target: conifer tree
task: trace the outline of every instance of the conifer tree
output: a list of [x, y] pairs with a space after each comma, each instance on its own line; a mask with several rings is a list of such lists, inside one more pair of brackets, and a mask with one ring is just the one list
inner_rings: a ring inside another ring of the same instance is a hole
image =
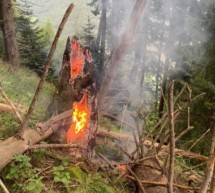
[[17, 22], [17, 26], [18, 40], [21, 58], [21, 63], [34, 71], [39, 75], [41, 75], [43, 70], [43, 64], [45, 60], [46, 56], [46, 53], [44, 49], [46, 45], [46, 43], [41, 29], [37, 26], [38, 19], [35, 18], [31, 15], [33, 14], [31, 10], [29, 5], [26, 3], [21, 7], [22, 11], [20, 15], [18, 16], [16, 20]]

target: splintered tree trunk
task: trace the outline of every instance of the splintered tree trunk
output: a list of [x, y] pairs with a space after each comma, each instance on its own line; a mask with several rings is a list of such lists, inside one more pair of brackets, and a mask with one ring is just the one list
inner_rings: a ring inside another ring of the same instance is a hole
[[120, 67], [122, 60], [129, 48], [134, 38], [134, 35], [140, 19], [143, 13], [147, 0], [137, 0], [131, 15], [130, 20], [126, 29], [123, 35], [120, 43], [118, 47], [113, 52], [112, 56], [110, 60], [110, 66], [107, 70], [106, 75], [99, 93], [98, 98], [98, 107], [100, 110], [105, 97], [106, 96], [114, 78], [115, 77], [119, 67]]
[[1, 5], [3, 18], [4, 28], [3, 26], [4, 34], [6, 34], [5, 40], [6, 38], [6, 44], [5, 49], [8, 62], [13, 65], [16, 66], [20, 64], [20, 59], [18, 47], [16, 38], [15, 25], [13, 17], [13, 11], [12, 4], [11, 0], [1, 0]]

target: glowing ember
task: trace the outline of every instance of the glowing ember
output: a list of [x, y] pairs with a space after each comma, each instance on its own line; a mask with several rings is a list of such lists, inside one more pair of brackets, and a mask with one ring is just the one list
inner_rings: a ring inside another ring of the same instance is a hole
[[74, 78], [82, 73], [84, 64], [85, 63], [85, 59], [83, 51], [83, 49], [78, 41], [74, 36], [71, 40], [71, 54], [72, 52], [70, 63], [71, 70], [70, 74], [71, 80], [74, 80]]
[[74, 102], [73, 107], [73, 121], [70, 127], [66, 135], [67, 144], [68, 143], [72, 141], [73, 142], [80, 138], [85, 134], [87, 126], [88, 126], [89, 116], [89, 110], [87, 100], [87, 95], [86, 92], [83, 96], [82, 100], [79, 102]]
[[128, 170], [127, 169], [125, 165], [121, 165], [121, 164], [117, 166], [117, 169], [124, 171]]

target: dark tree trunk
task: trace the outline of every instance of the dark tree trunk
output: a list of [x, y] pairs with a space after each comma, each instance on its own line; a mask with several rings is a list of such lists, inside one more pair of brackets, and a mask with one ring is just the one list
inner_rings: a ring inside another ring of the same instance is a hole
[[107, 21], [107, 3], [106, 1], [108, 0], [103, 0], [102, 7], [102, 19], [101, 17], [102, 22], [101, 37], [101, 60], [100, 64], [102, 69], [101, 69], [103, 73], [104, 64], [105, 60], [105, 56], [106, 42], [106, 37]]
[[18, 66], [20, 63], [20, 59], [18, 47], [16, 38], [15, 25], [13, 17], [13, 11], [12, 4], [11, 0], [1, 0], [1, 6], [4, 26], [3, 28], [4, 34], [7, 36], [4, 36], [6, 40], [5, 50], [6, 56], [8, 58], [6, 58], [9, 63], [15, 66]]
[[164, 109], [164, 98], [166, 94], [167, 79], [168, 67], [168, 61], [166, 61], [164, 65], [163, 74], [163, 76], [161, 88], [160, 100], [159, 104], [158, 113], [159, 118], [162, 118], [163, 113]]

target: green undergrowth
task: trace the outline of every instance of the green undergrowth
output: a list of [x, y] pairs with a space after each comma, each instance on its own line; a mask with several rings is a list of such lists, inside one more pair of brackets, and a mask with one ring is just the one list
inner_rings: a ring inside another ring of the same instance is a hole
[[[21, 154], [15, 156], [12, 162], [6, 167], [0, 171], [0, 177], [4, 182], [10, 192], [17, 193], [40, 193], [44, 192], [49, 193], [72, 193], [70, 192], [79, 193], [118, 193], [110, 184], [110, 179], [106, 176], [102, 172], [98, 170], [98, 166], [89, 166], [84, 160], [86, 159], [80, 158], [79, 160], [75, 159], [70, 156], [67, 156], [67, 153], [60, 151], [48, 150], [34, 150], [23, 155]], [[3, 193], [1, 189], [0, 188], [0, 193]]]
[[[4, 91], [12, 102], [17, 106], [21, 114], [24, 115], [26, 112], [30, 104], [33, 97], [39, 81], [40, 80], [38, 76], [28, 69], [21, 67], [13, 68], [0, 60], [0, 82]], [[35, 110], [31, 117], [30, 122], [30, 126], [32, 126], [37, 122], [43, 119], [45, 111], [50, 102], [54, 92], [54, 85], [49, 83], [45, 83], [42, 91], [38, 101], [36, 105]], [[13, 112], [0, 112], [0, 140], [8, 137], [16, 133], [20, 126], [19, 122]], [[5, 102], [0, 95], [0, 102], [5, 103]]]

